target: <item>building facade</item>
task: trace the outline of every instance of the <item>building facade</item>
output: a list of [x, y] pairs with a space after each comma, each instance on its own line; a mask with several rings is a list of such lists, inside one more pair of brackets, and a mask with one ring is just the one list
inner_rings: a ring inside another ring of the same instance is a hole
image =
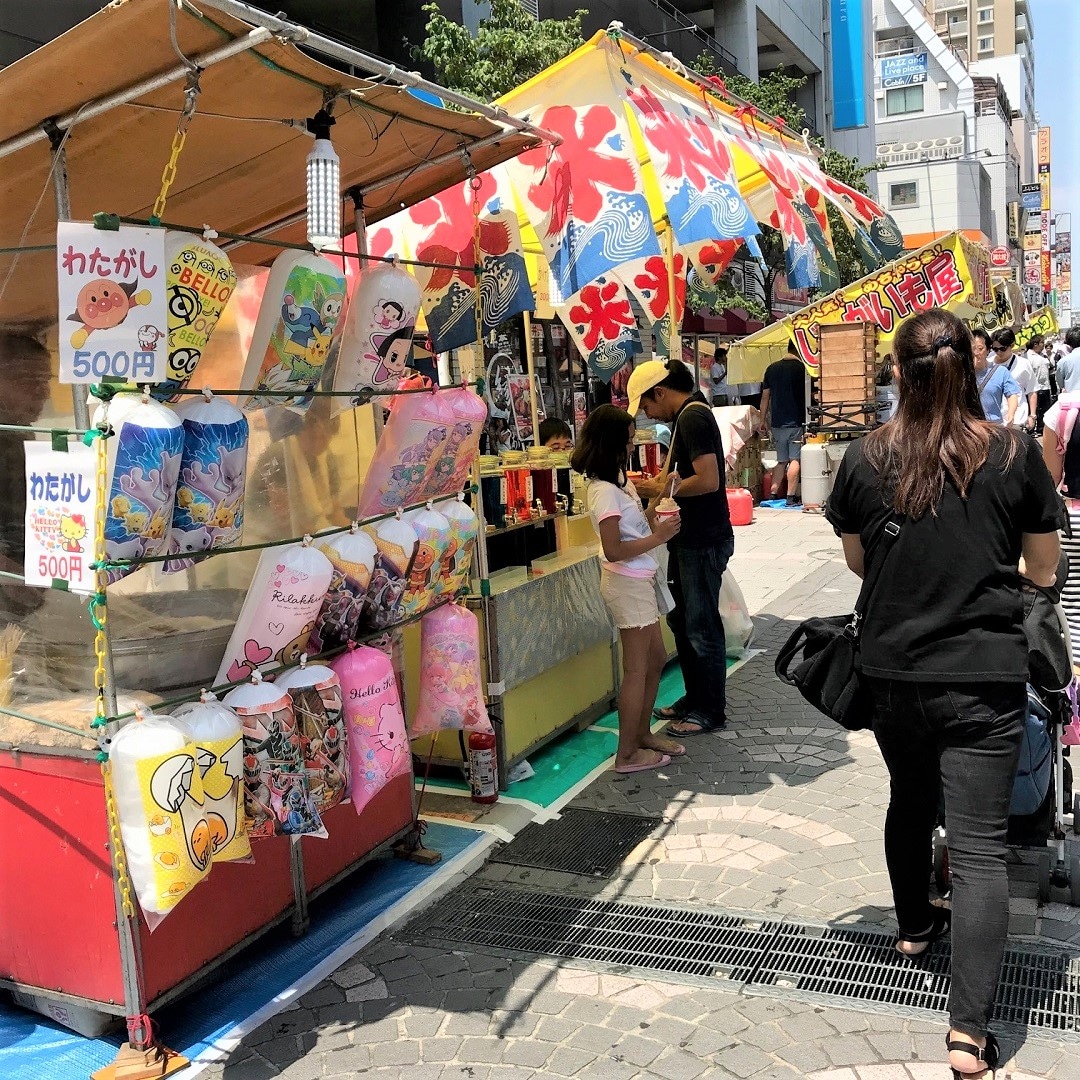
[[973, 71], [963, 50], [940, 34], [938, 16], [923, 0], [874, 0], [875, 103], [879, 195], [903, 231], [907, 247], [918, 247], [956, 229], [991, 248], [1008, 248], [1012, 265], [1018, 269], [1023, 222], [1020, 205], [1029, 145], [1021, 120], [1018, 140], [1017, 112], [1003, 82], [991, 66]]

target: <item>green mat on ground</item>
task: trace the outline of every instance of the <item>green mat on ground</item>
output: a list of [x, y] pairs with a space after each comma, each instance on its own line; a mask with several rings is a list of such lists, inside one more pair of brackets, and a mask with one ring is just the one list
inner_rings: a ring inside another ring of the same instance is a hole
[[[528, 760], [534, 771], [534, 775], [511, 785], [506, 795], [531, 802], [546, 808], [554, 804], [572, 788], [616, 754], [618, 714], [613, 710], [601, 717], [589, 728], [581, 732], [570, 731], [530, 754]], [[665, 706], [680, 698], [685, 690], [680, 666], [673, 661], [663, 673], [657, 696], [657, 707]], [[438, 788], [468, 791], [465, 782], [451, 779], [437, 781]], [[726, 664], [729, 670], [737, 661], [729, 658]]]

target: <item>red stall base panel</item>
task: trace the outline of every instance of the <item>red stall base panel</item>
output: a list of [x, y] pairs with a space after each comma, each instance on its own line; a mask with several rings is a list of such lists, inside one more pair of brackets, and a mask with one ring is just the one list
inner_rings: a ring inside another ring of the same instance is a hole
[[[0, 753], [0, 978], [107, 1004], [124, 1003], [102, 776], [97, 762], [46, 755]], [[288, 837], [253, 841], [254, 862], [216, 864], [209, 876], [150, 933], [140, 916], [146, 999], [151, 1003], [287, 912], [294, 903]], [[327, 813], [328, 840], [303, 840], [307, 886], [310, 891], [339, 874], [406, 826], [412, 817], [412, 775], [396, 778], [357, 816], [348, 802]]]

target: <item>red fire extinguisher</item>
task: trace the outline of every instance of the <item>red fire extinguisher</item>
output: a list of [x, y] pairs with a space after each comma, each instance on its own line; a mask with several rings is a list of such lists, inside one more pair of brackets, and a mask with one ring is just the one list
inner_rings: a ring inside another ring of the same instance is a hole
[[498, 799], [498, 775], [495, 737], [493, 733], [482, 731], [471, 731], [468, 736], [468, 774], [472, 800], [479, 803], [495, 803]]

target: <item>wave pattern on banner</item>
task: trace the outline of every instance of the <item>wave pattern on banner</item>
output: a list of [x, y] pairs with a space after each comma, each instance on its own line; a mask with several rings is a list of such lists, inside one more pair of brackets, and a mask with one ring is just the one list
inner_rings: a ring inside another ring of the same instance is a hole
[[[410, 241], [417, 259], [450, 265], [436, 268], [417, 267], [416, 274], [423, 290], [423, 304], [429, 332], [435, 351], [443, 351], [476, 341], [475, 301], [476, 291], [473, 190], [467, 181], [411, 207], [405, 214]], [[480, 294], [484, 334], [490, 332], [504, 319], [533, 307], [534, 301], [529, 283], [514, 204], [507, 179], [500, 169], [479, 174], [479, 235], [482, 263]]]
[[605, 383], [609, 383], [613, 376], [642, 349], [630, 298], [622, 282], [613, 275], [601, 275], [597, 280], [585, 286], [556, 309], [558, 314], [593, 373]]
[[580, 106], [559, 105], [544, 109], [534, 122], [563, 137], [560, 145], [534, 148], [505, 165], [520, 200], [542, 244], [556, 282], [564, 297], [574, 294], [624, 262], [660, 253], [626, 121], [606, 104]]

